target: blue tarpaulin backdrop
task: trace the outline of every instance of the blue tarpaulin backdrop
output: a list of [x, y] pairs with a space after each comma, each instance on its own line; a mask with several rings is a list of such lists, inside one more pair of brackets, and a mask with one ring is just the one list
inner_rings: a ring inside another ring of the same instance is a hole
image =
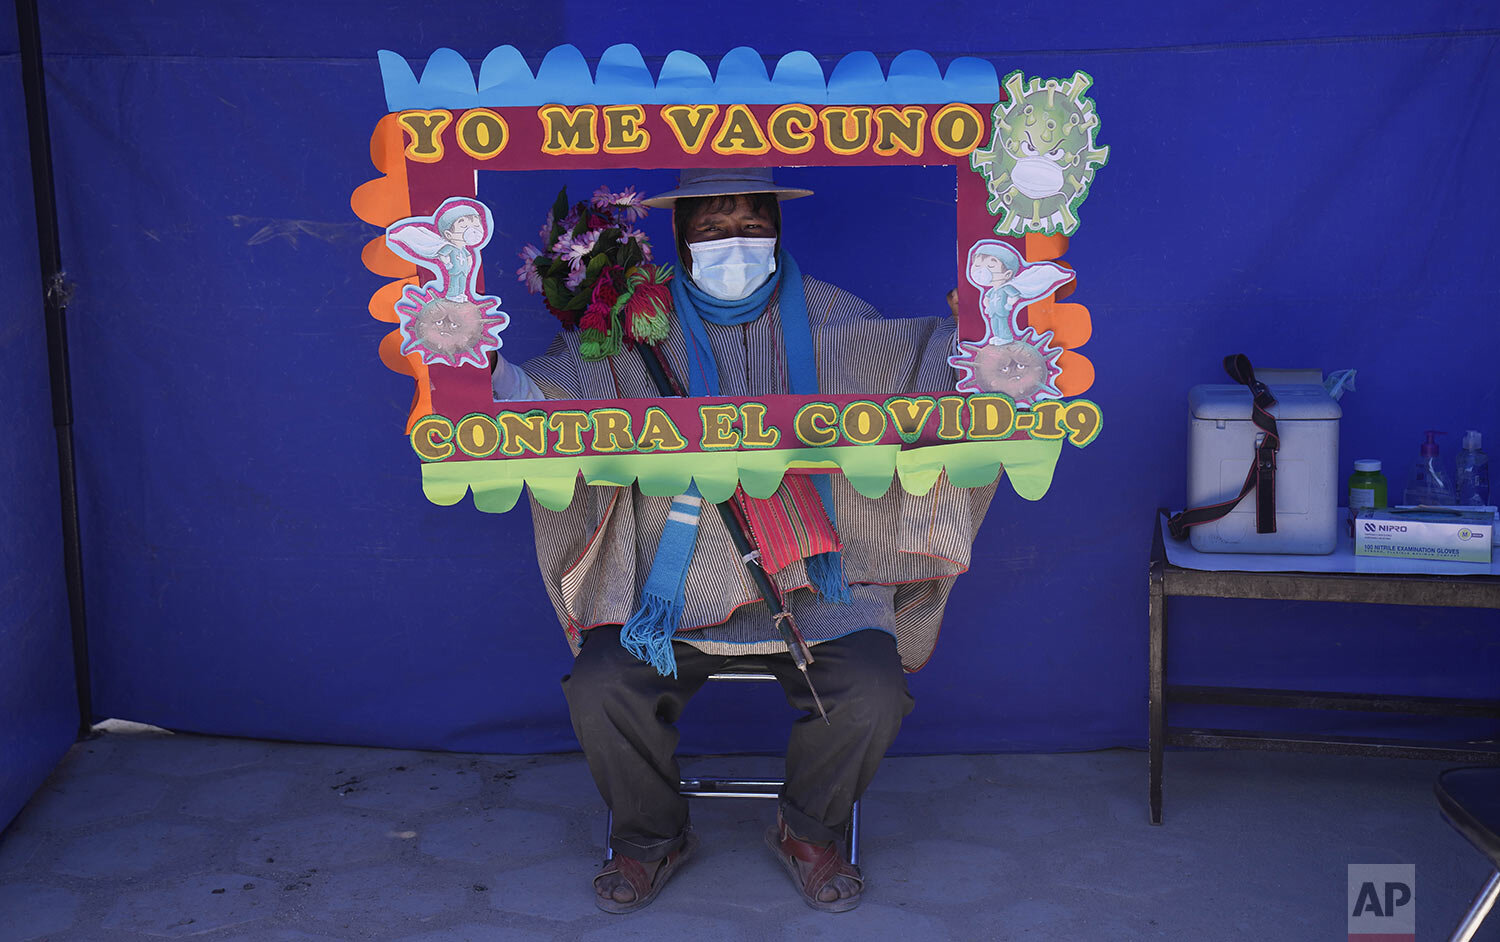
[[79, 726], [61, 544], [57, 454], [51, 407], [35, 223], [14, 18], [0, 17], [0, 42], [9, 54], [0, 57], [0, 218], [0, 249], [9, 263], [10, 280], [7, 300], [0, 308], [0, 408], [5, 416], [5, 442], [0, 447], [0, 828], [11, 819], [65, 751]]
[[[184, 730], [286, 739], [511, 752], [575, 749], [557, 682], [570, 657], [537, 575], [525, 509], [500, 516], [427, 504], [402, 427], [412, 383], [379, 365], [375, 346], [387, 329], [364, 311], [381, 279], [362, 268], [358, 251], [376, 231], [351, 215], [349, 193], [373, 175], [366, 143], [385, 106], [375, 50], [397, 50], [416, 64], [444, 44], [478, 62], [493, 45], [516, 44], [534, 65], [551, 46], [572, 41], [592, 60], [614, 41], [633, 41], [653, 67], [679, 47], [710, 61], [742, 44], [771, 57], [806, 48], [830, 65], [850, 50], [972, 55], [1040, 77], [1090, 72], [1109, 156], [1066, 260], [1080, 272], [1075, 299], [1089, 306], [1104, 432], [1087, 450], [1066, 449], [1049, 496], [1032, 505], [1002, 487], [953, 599], [935, 659], [911, 681], [918, 702], [897, 751], [1074, 750], [1144, 743], [1146, 567], [1154, 508], [1183, 501], [1188, 387], [1222, 380], [1220, 358], [1243, 351], [1257, 364], [1360, 369], [1358, 391], [1345, 398], [1340, 461], [1379, 456], [1397, 490], [1424, 430], [1479, 428], [1500, 445], [1497, 298], [1500, 7], [1487, 3], [1244, 3], [1209, 11], [1196, 2], [984, 5], [826, 4], [655, 5], [648, 14], [606, 4], [158, 3], [42, 2], [42, 22], [65, 264], [78, 290], [69, 308], [95, 712]], [[65, 746], [74, 724], [56, 508], [56, 490], [14, 34], [5, 33], [0, 80], [0, 236], [12, 268], [0, 342], [9, 447], [0, 451], [0, 820], [4, 820]], [[1202, 601], [1175, 609], [1174, 677], [1188, 682], [1494, 696], [1500, 624], [1494, 613]], [[939, 313], [952, 278], [952, 171], [787, 171], [820, 192], [787, 208], [787, 241], [804, 268], [896, 314]], [[514, 318], [505, 353], [522, 360], [545, 345], [552, 321], [513, 279], [511, 250], [531, 238], [558, 184], [659, 187], [664, 177], [611, 172], [480, 183], [507, 220], [488, 251], [488, 284]], [[778, 748], [783, 707], [772, 692], [744, 704], [710, 691], [686, 729], [683, 749]]]

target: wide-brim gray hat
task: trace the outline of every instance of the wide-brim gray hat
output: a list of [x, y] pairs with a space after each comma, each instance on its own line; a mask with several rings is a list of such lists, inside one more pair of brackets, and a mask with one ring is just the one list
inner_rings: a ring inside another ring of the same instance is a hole
[[680, 172], [678, 188], [642, 201], [644, 205], [654, 208], [670, 208], [677, 199], [748, 194], [771, 193], [784, 200], [813, 195], [811, 190], [778, 186], [772, 178], [772, 169], [768, 167], [748, 168], [712, 168], [684, 169]]

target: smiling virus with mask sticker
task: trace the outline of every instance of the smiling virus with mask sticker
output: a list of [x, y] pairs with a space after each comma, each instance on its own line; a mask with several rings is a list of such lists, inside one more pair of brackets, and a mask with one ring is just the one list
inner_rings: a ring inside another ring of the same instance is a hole
[[1096, 169], [1107, 162], [1109, 148], [1094, 145], [1099, 123], [1092, 101], [1082, 95], [1093, 80], [1080, 70], [1066, 84], [1054, 79], [1025, 81], [1020, 71], [1010, 74], [1004, 82], [1008, 100], [994, 107], [991, 145], [970, 154], [970, 167], [985, 176], [990, 196], [986, 210], [999, 217], [994, 231], [999, 234], [1038, 233], [1071, 235], [1078, 227], [1076, 209], [1084, 200]]

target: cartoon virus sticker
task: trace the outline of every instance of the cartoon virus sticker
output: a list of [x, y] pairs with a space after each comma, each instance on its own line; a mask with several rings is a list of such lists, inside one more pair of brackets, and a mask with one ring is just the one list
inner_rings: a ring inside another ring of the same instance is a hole
[[1099, 122], [1092, 100], [1083, 96], [1093, 79], [1080, 70], [1066, 84], [1054, 79], [1026, 81], [1018, 70], [1004, 80], [1009, 101], [996, 105], [992, 113], [993, 134], [989, 147], [975, 150], [970, 156], [971, 168], [985, 176], [990, 196], [986, 209], [998, 218], [994, 231], [1000, 235], [1030, 232], [1072, 235], [1080, 223], [1075, 213], [1086, 197], [1097, 168], [1106, 164], [1110, 148], [1094, 145]]
[[509, 324], [508, 314], [497, 309], [501, 299], [477, 293], [477, 275], [482, 266], [481, 252], [494, 230], [490, 209], [473, 198], [455, 197], [444, 201], [433, 215], [400, 220], [387, 228], [386, 243], [393, 252], [430, 270], [436, 277], [421, 286], [407, 284], [395, 306], [402, 338], [401, 354], [418, 353], [426, 364], [488, 366], [487, 353], [501, 347], [500, 332]]
[[955, 387], [962, 392], [999, 392], [1008, 396], [1018, 405], [1031, 405], [1038, 401], [1062, 397], [1056, 382], [1062, 371], [1057, 362], [1064, 350], [1053, 346], [1053, 333], [1049, 331], [1040, 334], [1029, 328], [1024, 328], [1014, 340], [1003, 341], [997, 338], [982, 342], [955, 341], [956, 353], [947, 361], [963, 374]]

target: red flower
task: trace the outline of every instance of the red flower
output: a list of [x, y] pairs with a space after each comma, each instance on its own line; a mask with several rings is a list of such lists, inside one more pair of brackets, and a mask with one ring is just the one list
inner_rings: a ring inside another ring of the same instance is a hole
[[550, 302], [543, 300], [549, 312], [560, 321], [563, 329], [568, 330], [575, 329], [578, 325], [578, 316], [576, 312], [555, 308]]

